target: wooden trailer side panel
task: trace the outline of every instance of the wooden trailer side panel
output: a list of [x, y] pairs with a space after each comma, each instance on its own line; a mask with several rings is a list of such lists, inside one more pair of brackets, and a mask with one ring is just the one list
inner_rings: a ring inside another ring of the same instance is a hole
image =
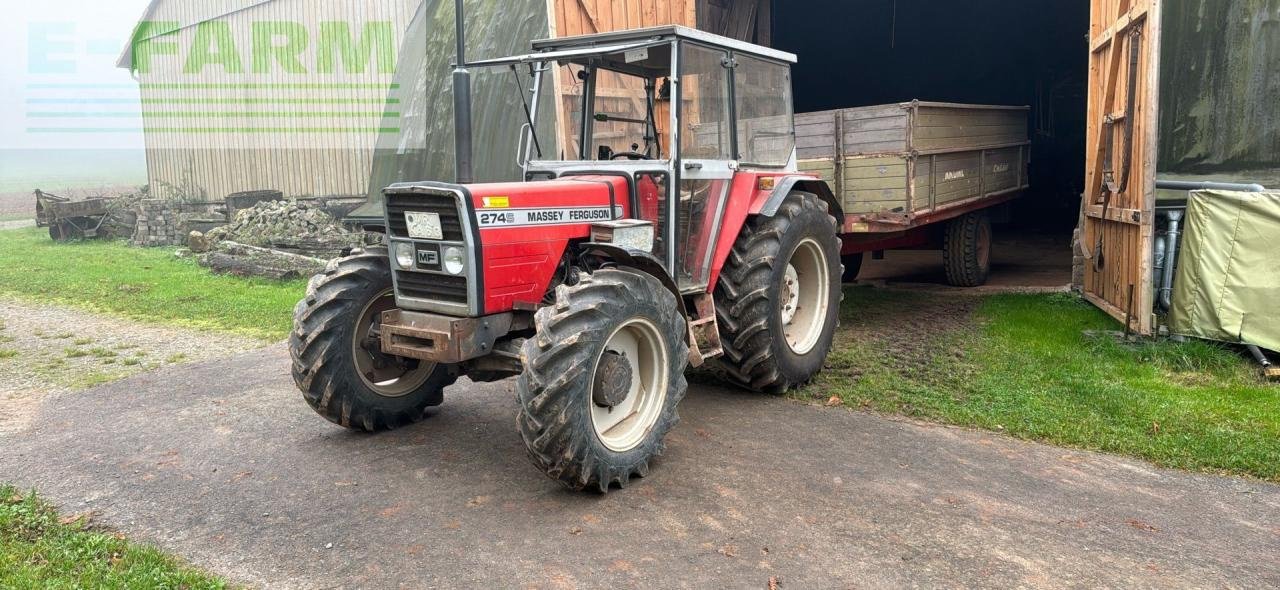
[[843, 154], [847, 156], [895, 153], [906, 153], [912, 149], [909, 143], [910, 129], [909, 110], [898, 104], [891, 104], [847, 109], [842, 110]]
[[920, 103], [915, 113], [912, 128], [912, 149], [923, 152], [1011, 144], [1027, 141], [1028, 136], [1028, 109], [1022, 108], [945, 105], [930, 103]]
[[[1152, 281], [1156, 153], [1157, 136], [1160, 0], [1091, 0], [1090, 85], [1088, 94], [1086, 183], [1081, 244], [1087, 258], [1083, 289], [1087, 299], [1132, 329], [1145, 335], [1152, 332], [1154, 296]], [[1129, 169], [1125, 171], [1125, 123], [1134, 126]], [[1104, 188], [1110, 168], [1113, 184], [1128, 175], [1126, 190], [1110, 194]], [[1136, 83], [1130, 88], [1130, 63], [1135, 47], [1138, 60], [1133, 72]], [[1125, 115], [1132, 91], [1134, 111]], [[1107, 120], [1114, 121], [1112, 134], [1107, 132]]]
[[916, 101], [796, 115], [799, 168], [829, 181], [842, 202], [847, 218], [847, 231], [897, 231], [916, 225], [918, 219], [990, 199], [1004, 199], [1027, 187], [1027, 108], [918, 102]]

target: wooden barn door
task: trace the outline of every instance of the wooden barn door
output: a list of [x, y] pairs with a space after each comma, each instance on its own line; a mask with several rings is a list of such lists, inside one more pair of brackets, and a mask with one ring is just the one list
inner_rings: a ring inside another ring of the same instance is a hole
[[1084, 294], [1090, 301], [1137, 332], [1148, 334], [1152, 331], [1154, 296], [1152, 270], [1158, 99], [1160, 0], [1091, 0], [1090, 83], [1088, 106], [1086, 189], [1083, 211], [1082, 245], [1085, 255]]

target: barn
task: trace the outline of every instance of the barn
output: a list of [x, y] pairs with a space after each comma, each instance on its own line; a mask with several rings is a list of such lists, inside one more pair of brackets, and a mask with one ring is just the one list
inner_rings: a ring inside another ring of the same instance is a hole
[[192, 200], [220, 199], [234, 192], [264, 189], [280, 190], [288, 195], [344, 196], [366, 194], [373, 150], [387, 112], [395, 114], [396, 89], [391, 86], [405, 29], [422, 3], [418, 0], [378, 0], [355, 2], [331, 2], [315, 0], [154, 0], [148, 7], [117, 65], [132, 71], [140, 86], [149, 181], [155, 195]]
[[[1276, 175], [1280, 120], [1275, 101], [1260, 100], [1277, 90], [1277, 0], [975, 0], [967, 3], [914, 0], [821, 1], [812, 0], [467, 0], [468, 52], [471, 60], [525, 52], [530, 40], [676, 23], [798, 54], [793, 80], [796, 113], [923, 99], [948, 102], [1029, 106], [1031, 191], [1008, 208], [1007, 228], [1067, 245], [1078, 226], [1077, 281], [1091, 301], [1139, 332], [1157, 329], [1155, 243], [1166, 225], [1157, 209], [1157, 177], [1193, 181], [1267, 181]], [[136, 72], [145, 102], [149, 175], [160, 195], [217, 198], [239, 191], [276, 188], [290, 195], [367, 195], [396, 180], [452, 177], [452, 120], [453, 2], [438, 0], [195, 0], [154, 0], [120, 64]], [[477, 173], [481, 180], [517, 179], [515, 140], [524, 121], [510, 75], [477, 71], [473, 82]], [[563, 99], [574, 91], [559, 77], [554, 91]]]

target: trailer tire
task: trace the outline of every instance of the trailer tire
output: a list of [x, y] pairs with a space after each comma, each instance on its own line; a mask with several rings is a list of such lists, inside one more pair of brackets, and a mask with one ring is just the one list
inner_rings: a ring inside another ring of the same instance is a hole
[[[325, 419], [349, 429], [370, 432], [389, 430], [417, 422], [424, 418], [426, 409], [443, 403], [443, 389], [458, 378], [453, 367], [387, 356], [372, 350], [370, 331], [383, 309], [395, 305], [388, 259], [385, 251], [374, 250], [370, 252], [356, 251], [349, 257], [331, 261], [324, 272], [311, 279], [305, 298], [295, 306], [294, 326], [289, 339], [293, 378], [308, 404]], [[399, 373], [398, 378], [378, 380]]]
[[857, 278], [860, 273], [864, 260], [865, 253], [859, 253], [842, 256], [843, 272], [842, 281], [847, 284], [856, 282]]
[[66, 228], [62, 222], [54, 221], [48, 227], [48, 232], [52, 241], [57, 242], [62, 242], [70, 239]]
[[[574, 491], [591, 490], [606, 493], [613, 484], [624, 488], [632, 477], [646, 477], [653, 459], [663, 452], [666, 433], [679, 422], [677, 407], [687, 392], [688, 344], [686, 322], [677, 310], [676, 296], [653, 277], [637, 270], [614, 268], [585, 276], [574, 286], [558, 286], [555, 304], [536, 312], [536, 336], [526, 341], [521, 351], [524, 370], [517, 383], [519, 410], [516, 423], [533, 463], [548, 476]], [[614, 409], [627, 403], [627, 415], [614, 418]], [[615, 389], [608, 384], [627, 384]]]
[[[837, 234], [838, 224], [827, 203], [812, 193], [792, 192], [773, 217], [758, 216], [748, 221], [726, 261], [715, 291], [717, 313], [724, 354], [717, 362], [722, 377], [734, 385], [764, 393], [782, 393], [793, 387], [806, 383], [822, 369], [832, 344], [842, 298], [840, 240]], [[798, 292], [793, 298], [808, 303], [805, 307], [814, 309], [811, 314], [802, 316], [799, 307], [792, 307], [792, 323], [800, 317], [803, 324], [794, 326], [784, 319], [789, 303], [783, 298]], [[787, 291], [789, 275], [799, 276], [799, 291]], [[804, 266], [805, 272], [795, 272], [794, 263]], [[814, 287], [805, 291], [805, 281], [809, 281]]]
[[947, 281], [950, 285], [960, 287], [976, 287], [985, 284], [989, 275], [992, 231], [989, 216], [983, 210], [966, 214], [948, 222], [945, 232], [943, 254]]

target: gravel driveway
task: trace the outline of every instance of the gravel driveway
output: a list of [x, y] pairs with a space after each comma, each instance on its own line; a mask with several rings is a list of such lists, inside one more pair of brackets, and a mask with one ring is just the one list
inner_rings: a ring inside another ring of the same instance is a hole
[[530, 466], [515, 430], [512, 382], [480, 385], [462, 382], [446, 391], [446, 404], [424, 423], [386, 435], [368, 436], [344, 432], [314, 415], [292, 386], [282, 345], [235, 357], [160, 369], [88, 391], [53, 396], [27, 432], [0, 436], [0, 480], [37, 488], [69, 513], [95, 512], [95, 521], [152, 542], [239, 582], [270, 588], [768, 588], [936, 587], [1053, 588], [1280, 587], [1280, 487], [1256, 481], [1165, 471], [1135, 460], [1027, 443], [994, 434], [927, 425], [696, 385], [680, 408], [684, 420], [669, 436], [669, 448], [648, 478], [606, 496], [568, 493]]
[[51, 394], [72, 392], [165, 366], [222, 357], [264, 346], [261, 341], [221, 334], [148, 325], [60, 307], [35, 305], [0, 298], [0, 433], [19, 431], [27, 427], [40, 406]]

